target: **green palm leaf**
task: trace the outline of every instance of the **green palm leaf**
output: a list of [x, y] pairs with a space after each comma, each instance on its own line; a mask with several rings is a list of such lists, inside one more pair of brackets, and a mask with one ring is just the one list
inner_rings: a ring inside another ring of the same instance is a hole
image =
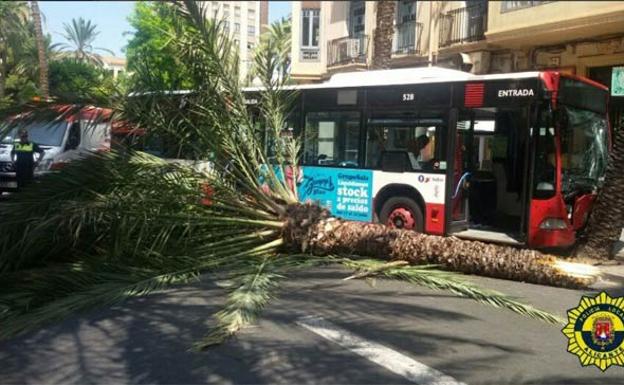
[[397, 279], [435, 290], [443, 290], [452, 292], [459, 296], [468, 298], [487, 305], [510, 310], [516, 313], [538, 319], [554, 324], [562, 324], [566, 322], [561, 318], [531, 306], [498, 292], [480, 288], [467, 282], [461, 274], [440, 270], [434, 265], [407, 266], [406, 264], [389, 263], [380, 260], [368, 259], [355, 260], [342, 258], [337, 258], [338, 262], [352, 269], [356, 269], [362, 277], [373, 277], [378, 276], [388, 279]]

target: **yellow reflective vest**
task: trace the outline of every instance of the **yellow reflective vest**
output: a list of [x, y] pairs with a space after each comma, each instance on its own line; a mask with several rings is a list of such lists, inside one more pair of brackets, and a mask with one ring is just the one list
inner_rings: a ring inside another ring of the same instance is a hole
[[20, 142], [16, 142], [14, 145], [14, 151], [19, 152], [33, 152], [34, 148], [33, 143], [31, 142], [24, 144]]

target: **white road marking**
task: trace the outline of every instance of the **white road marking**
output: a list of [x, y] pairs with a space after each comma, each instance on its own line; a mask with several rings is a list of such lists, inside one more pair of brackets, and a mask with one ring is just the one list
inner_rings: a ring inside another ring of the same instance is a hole
[[341, 328], [336, 326], [320, 317], [309, 316], [298, 319], [296, 323], [324, 338], [344, 347], [361, 356], [413, 382], [423, 385], [466, 385], [437, 370], [429, 367], [405, 355], [380, 344], [368, 341]]

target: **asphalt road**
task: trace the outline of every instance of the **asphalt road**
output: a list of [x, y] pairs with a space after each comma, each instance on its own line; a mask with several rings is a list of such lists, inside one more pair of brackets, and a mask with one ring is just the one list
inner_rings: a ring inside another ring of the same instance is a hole
[[[308, 316], [319, 317], [344, 331], [394, 351], [406, 360], [414, 360], [466, 384], [624, 384], [624, 367], [612, 367], [604, 373], [594, 367], [581, 367], [577, 357], [566, 352], [567, 340], [558, 327], [442, 293], [394, 281], [378, 281], [375, 289], [362, 281], [341, 281], [347, 273], [339, 268], [328, 268], [302, 273], [283, 287], [277, 300], [272, 302], [256, 325], [248, 328], [224, 345], [199, 353], [187, 351], [192, 342], [201, 337], [211, 323], [209, 315], [217, 309], [224, 290], [210, 282], [134, 300], [113, 308], [94, 312], [10, 341], [0, 343], [0, 383], [90, 384], [113, 383], [194, 383], [239, 384], [245, 383], [278, 384], [372, 384], [411, 383], [410, 378], [392, 371], [340, 344], [303, 327], [298, 321]], [[470, 277], [482, 286], [503, 291], [562, 316], [568, 308], [576, 306], [585, 292], [483, 278]], [[610, 290], [612, 296], [624, 295], [621, 285]]]

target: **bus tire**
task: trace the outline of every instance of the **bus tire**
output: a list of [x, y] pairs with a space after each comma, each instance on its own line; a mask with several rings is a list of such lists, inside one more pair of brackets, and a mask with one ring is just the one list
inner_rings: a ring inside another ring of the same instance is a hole
[[406, 197], [393, 197], [384, 202], [379, 217], [381, 223], [391, 227], [412, 230], [419, 232], [423, 232], [424, 228], [424, 219], [422, 210], [414, 200]]

